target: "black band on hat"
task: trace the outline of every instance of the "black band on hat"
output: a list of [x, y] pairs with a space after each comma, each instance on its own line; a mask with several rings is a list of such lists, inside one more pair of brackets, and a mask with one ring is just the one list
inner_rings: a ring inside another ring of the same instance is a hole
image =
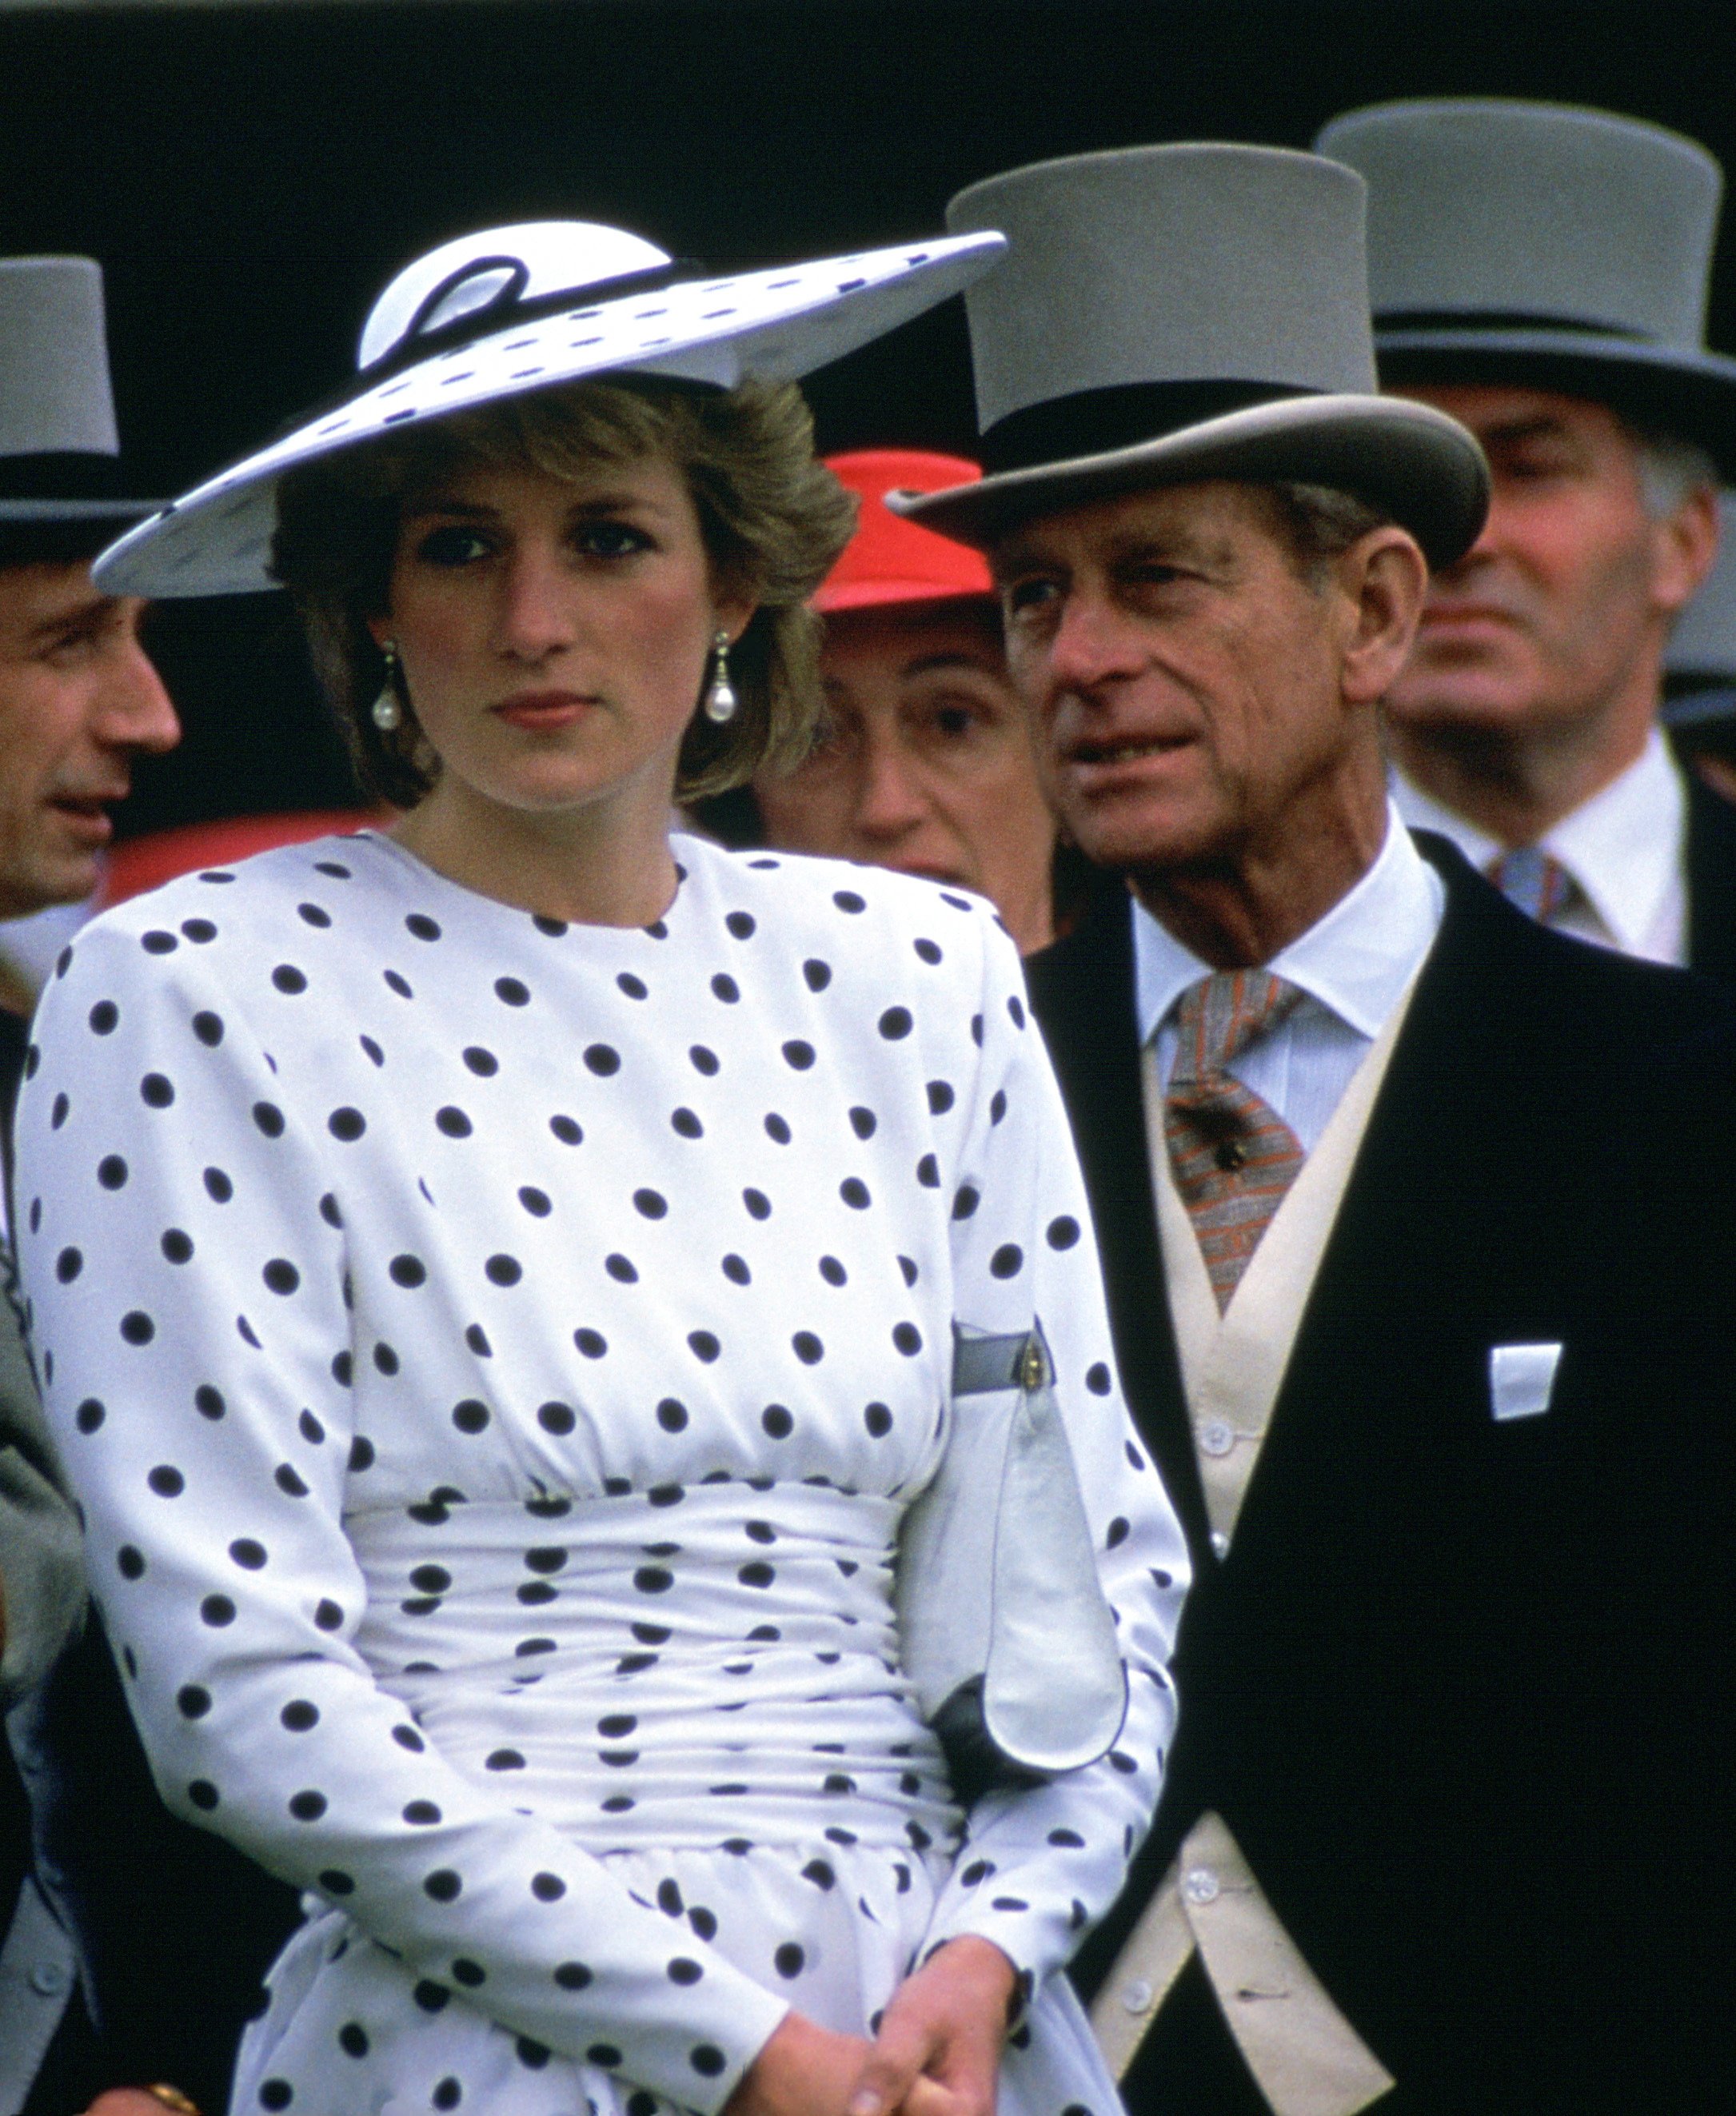
[[129, 498], [129, 480], [119, 457], [86, 451], [56, 451], [0, 458], [0, 500], [101, 501]]
[[1313, 395], [1314, 391], [1268, 383], [1178, 381], [1115, 385], [1082, 391], [1025, 408], [999, 421], [982, 435], [979, 450], [985, 476], [1054, 464], [1118, 450], [1163, 439], [1170, 434], [1255, 405]]
[[1642, 338], [1646, 335], [1630, 329], [1591, 320], [1533, 312], [1475, 310], [1400, 310], [1377, 312], [1373, 320], [1375, 332], [1511, 330], [1559, 332], [1590, 338]]
[[[633, 292], [650, 293], [705, 274], [704, 266], [692, 260], [680, 260], [524, 300], [518, 296], [529, 275], [521, 260], [502, 254], [468, 260], [426, 296], [402, 335], [383, 353], [358, 372], [362, 383], [370, 386], [438, 355], [520, 325], [571, 310], [578, 320], [605, 303]], [[498, 270], [508, 273], [507, 282], [487, 301], [444, 324], [423, 329], [420, 320], [466, 280]]]
[[[444, 325], [418, 332], [413, 321], [402, 338], [351, 379], [283, 421], [278, 429], [278, 439], [344, 408], [382, 382], [440, 355], [506, 330], [566, 312], [581, 320], [606, 302], [635, 292], [650, 293], [702, 274], [705, 268], [692, 260], [677, 260], [668, 264], [616, 276], [521, 301], [513, 300], [514, 285], [511, 280], [492, 300]], [[519, 261], [502, 255], [484, 258], [443, 282], [416, 312], [421, 314], [479, 269], [503, 269]]]

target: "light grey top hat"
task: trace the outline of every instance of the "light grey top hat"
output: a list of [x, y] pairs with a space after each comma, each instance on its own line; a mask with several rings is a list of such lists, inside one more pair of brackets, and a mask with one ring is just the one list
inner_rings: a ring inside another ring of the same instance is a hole
[[96, 579], [109, 592], [172, 596], [255, 591], [274, 586], [268, 564], [279, 476], [316, 458], [378, 439], [397, 428], [590, 377], [647, 375], [728, 388], [750, 375], [775, 381], [800, 376], [866, 343], [962, 289], [994, 264], [1006, 245], [992, 232], [719, 277], [678, 261], [627, 230], [563, 220], [495, 228], [459, 238], [417, 260], [391, 280], [370, 312], [358, 347], [358, 375], [339, 394], [274, 442], [223, 471], [119, 540], [97, 562]]
[[1665, 676], [1672, 693], [1661, 714], [1666, 726], [1678, 727], [1736, 720], [1736, 496], [1727, 493], [1720, 499], [1721, 536], [1717, 561], [1692, 603], [1681, 614], [1664, 656]]
[[1454, 421], [1376, 393], [1364, 263], [1364, 185], [1352, 172], [1317, 157], [1279, 150], [1223, 145], [1174, 145], [1096, 154], [1036, 164], [976, 184], [953, 200], [947, 217], [953, 231], [999, 227], [1013, 245], [1007, 264], [967, 296], [985, 472], [981, 483], [899, 502], [900, 511], [967, 542], [988, 543], [1017, 519], [1129, 489], [1219, 478], [1322, 483], [1368, 497], [1412, 530], [1434, 564], [1458, 557], [1476, 537], [1486, 504], [1486, 469], [1474, 439]]
[[1650, 124], [1589, 108], [1496, 99], [1403, 101], [1353, 112], [1331, 121], [1316, 138], [1316, 149], [1357, 169], [1369, 183], [1369, 278], [1382, 377], [1388, 382], [1518, 380], [1604, 401], [1640, 421], [1704, 445], [1736, 476], [1736, 363], [1705, 347], [1706, 296], [1723, 182], [1719, 163], [1694, 141]]
[[160, 502], [126, 499], [108, 361], [102, 274], [95, 260], [80, 256], [0, 258], [0, 523], [123, 521], [152, 511]]

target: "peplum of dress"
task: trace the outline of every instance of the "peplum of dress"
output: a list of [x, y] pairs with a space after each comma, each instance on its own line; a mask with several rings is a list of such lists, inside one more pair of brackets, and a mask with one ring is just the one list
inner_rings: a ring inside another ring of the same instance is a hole
[[[322, 2116], [628, 2116], [719, 2109], [788, 2007], [859, 2034], [930, 1948], [965, 1933], [993, 1939], [1023, 1972], [1026, 2002], [1002, 2072], [1004, 2116], [1110, 2116], [1117, 2102], [1060, 1966], [1115, 1894], [1155, 1804], [1175, 1703], [1166, 1672], [1187, 1567], [1181, 1534], [1119, 1399], [1089, 1220], [1067, 1127], [1010, 944], [981, 901], [909, 877], [677, 839], [679, 886], [666, 916], [643, 929], [566, 926], [471, 893], [366, 832], [191, 876], [98, 919], [62, 957], [40, 1012], [20, 1119], [17, 1208], [36, 1354], [58, 1442], [86, 1511], [92, 1575], [163, 1798], [305, 1890], [306, 1915], [241, 2045], [232, 2108]], [[1042, 1323], [1131, 1677], [1128, 1717], [1113, 1754], [1081, 1773], [960, 1806], [901, 1672], [891, 1589], [898, 1521], [946, 1445], [953, 1322], [1019, 1332]]]

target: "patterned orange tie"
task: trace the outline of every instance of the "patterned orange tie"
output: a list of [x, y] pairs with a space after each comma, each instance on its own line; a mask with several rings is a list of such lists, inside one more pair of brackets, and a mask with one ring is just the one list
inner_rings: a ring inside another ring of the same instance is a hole
[[1220, 1313], [1226, 1309], [1243, 1272], [1306, 1157], [1296, 1136], [1270, 1105], [1225, 1070], [1229, 1062], [1251, 1042], [1283, 1020], [1303, 997], [1299, 989], [1261, 969], [1215, 973], [1187, 989], [1178, 1009], [1178, 1051], [1166, 1092], [1164, 1132], [1177, 1187], [1192, 1221]]

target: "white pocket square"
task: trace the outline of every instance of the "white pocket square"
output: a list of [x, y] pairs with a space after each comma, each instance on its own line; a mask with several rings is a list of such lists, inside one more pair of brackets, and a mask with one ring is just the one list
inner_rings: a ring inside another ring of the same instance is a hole
[[1564, 1349], [1560, 1342], [1496, 1346], [1490, 1352], [1490, 1379], [1492, 1416], [1499, 1422], [1541, 1414], [1549, 1409], [1555, 1377]]

